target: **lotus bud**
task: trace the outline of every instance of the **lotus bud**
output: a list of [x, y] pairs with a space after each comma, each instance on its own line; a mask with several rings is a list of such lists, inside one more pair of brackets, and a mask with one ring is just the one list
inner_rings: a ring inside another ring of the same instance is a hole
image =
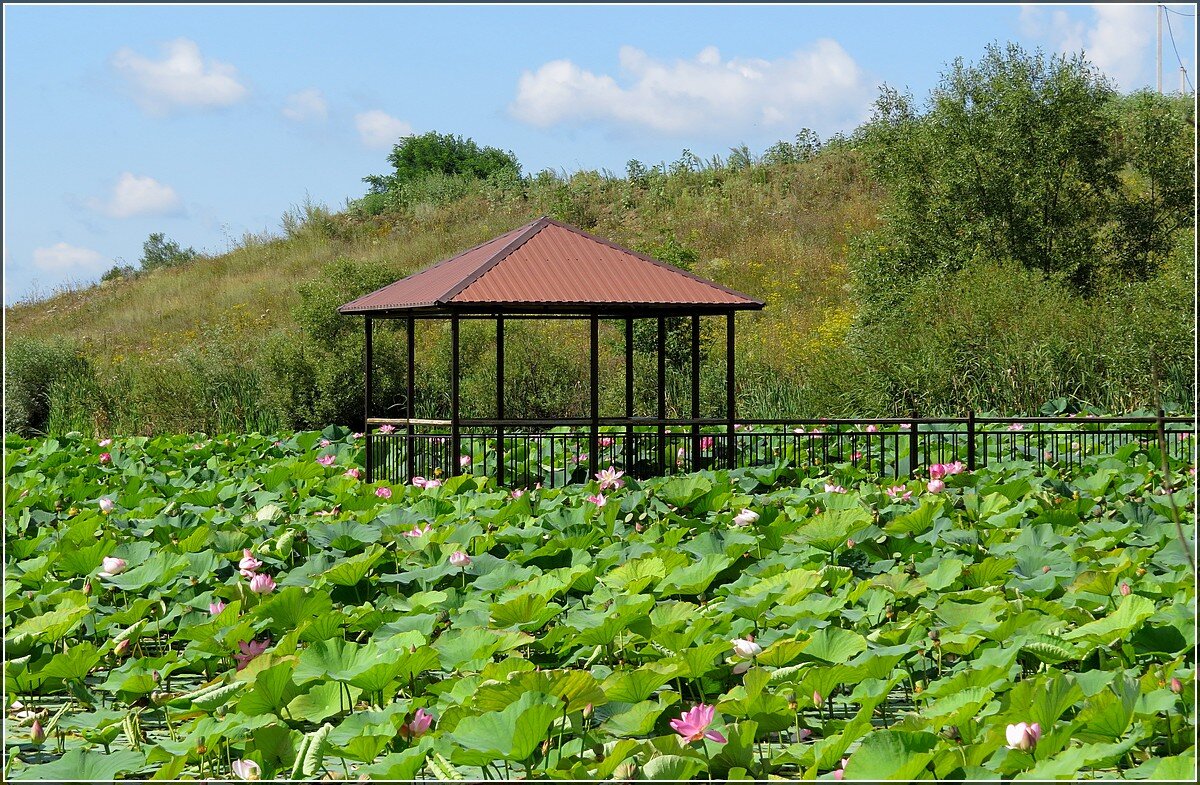
[[594, 705], [591, 703], [587, 703], [582, 711], [582, 715], [585, 719], [589, 718], [593, 715], [594, 711]]
[[1176, 677], [1172, 677], [1170, 684], [1170, 689], [1172, 693], [1179, 694], [1182, 692], [1183, 686], [1181, 681]]
[[819, 691], [814, 690], [812, 697], [815, 708], [820, 708], [823, 704], [823, 698]]
[[120, 657], [125, 655], [128, 651], [130, 647], [130, 640], [127, 638], [119, 641], [115, 644], [113, 651], [114, 655]]
[[35, 718], [30, 733], [30, 739], [33, 744], [38, 745], [42, 744], [46, 738], [46, 734], [40, 720]]
[[1131, 589], [1128, 583], [1122, 583], [1120, 587], [1120, 592], [1122, 596], [1129, 596], [1131, 593]]
[[846, 545], [848, 549], [853, 549], [857, 543], [854, 539], [850, 538], [851, 539], [847, 539]]
[[947, 726], [943, 731], [943, 736], [952, 741], [957, 741], [961, 738], [961, 734], [956, 726]]
[[85, 581], [82, 590], [85, 596], [92, 594], [92, 586], [91, 581]]
[[914, 694], [920, 694], [924, 691], [925, 687], [925, 682], [922, 680], [917, 680], [914, 686]]
[[547, 756], [551, 748], [551, 743], [549, 737], [541, 744], [541, 752], [543, 756]]
[[1049, 565], [1045, 565], [1042, 567], [1042, 571], [1045, 575], [1045, 573], [1049, 573], [1051, 571], [1051, 567]]
[[197, 754], [203, 756], [208, 752], [206, 745], [202, 742], [199, 743], [197, 743], [195, 750]]

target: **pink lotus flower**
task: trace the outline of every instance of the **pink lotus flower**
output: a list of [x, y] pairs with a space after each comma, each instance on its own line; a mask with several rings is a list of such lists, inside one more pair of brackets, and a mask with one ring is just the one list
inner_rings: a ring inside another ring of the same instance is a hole
[[581, 453], [573, 459], [576, 464], [584, 463], [589, 461], [590, 455], [587, 453]]
[[966, 468], [965, 464], [961, 461], [954, 461], [954, 462], [942, 465], [946, 476], [950, 476], [962, 473]]
[[607, 469], [600, 470], [595, 476], [599, 483], [600, 490], [617, 489], [622, 488], [624, 483], [622, 479], [624, 472], [616, 470], [611, 464]]
[[265, 652], [270, 645], [270, 638], [269, 636], [262, 641], [239, 641], [238, 646], [241, 654], [234, 654], [237, 665], [236, 670], [240, 671], [246, 667], [254, 658]]
[[825, 492], [830, 493], [846, 493], [846, 489], [838, 484], [829, 483], [825, 483], [824, 488]]
[[1009, 724], [1006, 728], [1007, 749], [1030, 751], [1035, 748], [1042, 734], [1039, 722], [1031, 725], [1022, 722], [1015, 724]]
[[426, 481], [424, 488], [427, 489], [431, 489], [439, 487], [442, 485], [441, 481], [437, 479], [430, 479]]
[[356, 479], [360, 479], [361, 475], [360, 471], [356, 468], [353, 467], [346, 470], [343, 474], [344, 477], [349, 478]]
[[801, 435], [805, 434], [805, 430], [802, 428], [796, 428], [792, 430], [795, 435]]
[[385, 486], [381, 486], [375, 490], [375, 495], [380, 498], [388, 499], [392, 497], [392, 492], [390, 488]]
[[732, 519], [735, 526], [749, 526], [756, 522], [759, 518], [759, 514], [747, 508], [745, 508]]
[[1015, 422], [1011, 424], [1006, 428], [1010, 431], [1021, 431], [1025, 429], [1025, 425], [1023, 423]]
[[123, 573], [127, 568], [127, 562], [122, 559], [114, 557], [104, 557], [102, 560], [102, 570], [99, 574], [100, 577], [111, 577]]
[[713, 723], [716, 707], [703, 704], [699, 704], [685, 713], [681, 713], [680, 718], [671, 720], [670, 725], [680, 737], [682, 743], [687, 744], [707, 738], [718, 743], [726, 743], [726, 738], [719, 732], [707, 729]]
[[266, 594], [270, 593], [276, 588], [276, 584], [270, 576], [265, 574], [256, 574], [249, 580], [249, 587], [250, 591], [256, 594]]
[[460, 467], [463, 468], [469, 467], [473, 461], [472, 457], [467, 455], [460, 456]]
[[464, 569], [471, 564], [471, 559], [469, 555], [461, 551], [454, 551], [449, 558], [449, 562], [452, 566]]
[[273, 442], [273, 446], [277, 448], [282, 448], [283, 444], [282, 440], [276, 440]]
[[927, 490], [931, 493], [940, 493], [946, 488], [945, 483], [940, 479], [932, 479], [927, 484]]
[[862, 451], [854, 451], [851, 456], [852, 460], [856, 461], [862, 458]]
[[104, 513], [109, 513], [113, 511], [115, 507], [115, 504], [113, 500], [105, 497], [100, 499], [98, 503], [99, 509]]
[[866, 427], [865, 431], [868, 433], [873, 433], [878, 432], [878, 428], [876, 424], [871, 424]]
[[319, 442], [319, 446], [322, 448], [330, 446], [331, 442], [329, 439], [323, 439]]
[[390, 434], [396, 431], [395, 426], [388, 424], [384, 424], [378, 428], [379, 433], [386, 434]]
[[252, 577], [255, 572], [262, 566], [262, 562], [253, 556], [251, 549], [247, 548], [243, 550], [243, 557], [239, 562], [238, 566], [239, 570], [244, 577]]
[[209, 609], [210, 616], [217, 616], [228, 606], [222, 601], [217, 599], [217, 601], [209, 603]]
[[902, 430], [910, 430], [913, 424], [909, 423], [901, 423], [898, 427]]
[[929, 472], [931, 479], [935, 480], [939, 480], [946, 475], [946, 467], [942, 464], [939, 463], [930, 465]]
[[517, 499], [523, 496], [526, 492], [526, 488], [519, 488], [517, 489], [513, 489], [511, 493], [511, 499]]
[[357, 440], [363, 437], [365, 433], [359, 432], [355, 432], [351, 434], [352, 438], [352, 439]]
[[233, 774], [242, 780], [256, 781], [261, 779], [261, 769], [258, 763], [252, 760], [239, 759], [232, 762], [231, 767]]
[[614, 441], [611, 437], [600, 437], [597, 442], [599, 447], [609, 447], [613, 445]]
[[111, 454], [107, 452], [104, 452], [99, 455], [99, 463], [104, 464], [110, 463], [112, 459]]
[[702, 451], [711, 450], [714, 445], [714, 441], [713, 437], [707, 436], [700, 439], [700, 447]]
[[845, 771], [845, 767], [848, 762], [848, 758], [842, 758], [838, 769], [833, 772], [833, 775], [836, 780], [840, 781], [844, 779]]
[[912, 491], [907, 490], [905, 486], [901, 485], [896, 485], [888, 488], [886, 492], [892, 499], [894, 501], [908, 501], [912, 495]]
[[318, 457], [316, 461], [320, 464], [327, 467], [332, 465], [335, 463], [336, 457], [331, 454]]
[[428, 533], [432, 530], [432, 526], [430, 524], [426, 523], [423, 529], [415, 525], [412, 530], [402, 532], [402, 535], [413, 538], [418, 538]]
[[403, 724], [399, 730], [399, 734], [404, 738], [417, 738], [427, 732], [435, 718], [430, 714], [419, 708], [414, 714], [412, 720], [407, 723]]
[[601, 508], [606, 504], [607, 500], [603, 494], [595, 494], [587, 497], [586, 500], [594, 504], [599, 508]]
[[411, 481], [413, 485], [417, 487], [422, 489], [426, 487], [427, 481], [425, 477], [421, 476], [414, 476]]

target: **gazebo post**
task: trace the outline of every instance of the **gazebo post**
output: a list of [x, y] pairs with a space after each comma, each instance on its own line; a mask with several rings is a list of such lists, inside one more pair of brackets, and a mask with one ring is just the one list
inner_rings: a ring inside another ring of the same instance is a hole
[[658, 471], [663, 474], [666, 470], [666, 442], [665, 438], [666, 400], [665, 382], [666, 370], [665, 362], [666, 356], [666, 322], [665, 317], [659, 316], [657, 322], [657, 366], [658, 400], [657, 414], [658, 422]]
[[498, 315], [496, 322], [496, 387], [497, 431], [496, 447], [497, 459], [496, 477], [498, 486], [503, 485], [505, 480], [504, 433], [503, 421], [505, 416], [504, 391], [504, 320], [503, 315]]
[[460, 374], [460, 339], [459, 318], [457, 313], [452, 313], [451, 320], [451, 428], [450, 465], [447, 470], [447, 475], [452, 476], [458, 473], [460, 466], [461, 447], [459, 378]]
[[412, 420], [415, 415], [415, 318], [409, 315], [406, 326], [407, 339], [406, 378], [406, 416], [408, 420], [406, 428], [406, 442], [405, 449], [407, 474], [406, 481], [410, 481], [415, 474], [415, 432]]
[[365, 458], [365, 470], [367, 483], [373, 482], [373, 464], [371, 444], [371, 430], [369, 421], [371, 414], [371, 404], [373, 388], [372, 361], [372, 317], [365, 315], [364, 320], [365, 341], [364, 362], [365, 366], [364, 383], [363, 427], [366, 451]]
[[692, 429], [692, 471], [700, 470], [701, 454], [700, 425], [696, 422], [700, 417], [700, 318], [698, 314], [693, 314], [691, 318], [691, 331], [692, 335], [691, 356], [691, 415], [693, 422]]
[[632, 421], [635, 413], [634, 404], [634, 322], [632, 317], [625, 317], [625, 414], [627, 420], [625, 438], [624, 461], [624, 470], [629, 473], [636, 463], [637, 450], [634, 441], [634, 431]]
[[593, 312], [590, 317], [590, 414], [589, 437], [589, 458], [588, 465], [589, 477], [594, 477], [598, 470], [599, 458], [598, 454], [599, 444], [599, 402], [598, 337], [599, 313]]
[[726, 379], [727, 454], [727, 466], [730, 470], [736, 467], [735, 408], [735, 312], [731, 310], [727, 315]]

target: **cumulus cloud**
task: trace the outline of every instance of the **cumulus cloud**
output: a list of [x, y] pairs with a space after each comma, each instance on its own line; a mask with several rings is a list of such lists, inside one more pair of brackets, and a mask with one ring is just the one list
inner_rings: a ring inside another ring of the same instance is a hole
[[228, 106], [243, 100], [249, 93], [248, 88], [239, 81], [236, 69], [229, 64], [203, 58], [198, 45], [193, 41], [181, 38], [163, 45], [163, 60], [153, 60], [142, 56], [128, 48], [120, 49], [112, 59], [113, 68], [126, 79], [133, 90], [134, 98], [144, 110], [153, 114], [163, 114], [178, 108], [212, 108]]
[[395, 144], [400, 138], [412, 134], [412, 129], [411, 125], [380, 110], [370, 110], [355, 115], [355, 124], [364, 145], [373, 148], [388, 148]]
[[34, 249], [33, 258], [35, 267], [46, 272], [88, 274], [97, 272], [105, 266], [108, 260], [97, 251], [60, 242], [52, 246]]
[[181, 199], [172, 187], [147, 176], [139, 176], [129, 172], [121, 174], [114, 186], [110, 197], [105, 200], [93, 199], [88, 202], [89, 208], [114, 218], [127, 218], [142, 215], [161, 215], [179, 212], [181, 205]]
[[1067, 10], [1050, 10], [1033, 6], [1022, 6], [1019, 18], [1019, 28], [1024, 35], [1044, 42], [1057, 51], [1065, 53], [1083, 52], [1089, 60], [1124, 89], [1134, 89], [1146, 85], [1147, 65], [1154, 34], [1153, 5], [1130, 5], [1105, 4], [1092, 6], [1090, 22], [1077, 19]]
[[535, 126], [576, 125], [600, 121], [667, 134], [749, 132], [756, 126], [763, 131], [793, 129], [806, 126], [828, 130], [859, 119], [868, 106], [871, 88], [856, 61], [835, 41], [823, 38], [807, 49], [773, 60], [734, 57], [725, 60], [716, 47], [707, 47], [691, 59], [661, 61], [629, 45], [618, 50], [621, 79], [583, 69], [568, 59], [551, 61], [519, 77], [516, 97], [508, 109], [517, 119]]
[[320, 89], [310, 88], [291, 95], [286, 98], [282, 113], [284, 117], [295, 122], [318, 121], [325, 121], [328, 116], [328, 104]]

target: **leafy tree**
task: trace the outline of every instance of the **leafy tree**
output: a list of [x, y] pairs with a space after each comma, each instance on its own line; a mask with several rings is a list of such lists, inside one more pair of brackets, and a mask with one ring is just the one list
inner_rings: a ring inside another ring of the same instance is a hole
[[481, 147], [472, 139], [431, 131], [424, 134], [405, 137], [394, 147], [388, 159], [393, 168], [392, 174], [367, 176], [364, 180], [370, 187], [370, 193], [386, 193], [429, 175], [464, 176], [470, 179], [484, 180], [505, 170], [520, 171], [520, 165], [514, 154], [489, 146]]
[[200, 255], [191, 247], [183, 249], [178, 242], [166, 238], [164, 233], [151, 233], [143, 245], [143, 253], [140, 261], [141, 271], [148, 272], [157, 269], [175, 267], [192, 261]]
[[872, 169], [892, 193], [885, 236], [875, 238], [873, 251], [860, 258], [858, 283], [868, 297], [879, 288], [911, 281], [927, 272], [953, 272], [974, 258], [1008, 259], [1079, 287], [1086, 286], [1099, 263], [1099, 231], [1118, 183], [1119, 159], [1110, 147], [1114, 122], [1109, 106], [1115, 94], [1105, 78], [1080, 55], [1049, 57], [1011, 45], [990, 45], [980, 63], [969, 65], [957, 59], [933, 91], [925, 111], [918, 110], [911, 97], [885, 86], [875, 106], [874, 115], [863, 135]]

